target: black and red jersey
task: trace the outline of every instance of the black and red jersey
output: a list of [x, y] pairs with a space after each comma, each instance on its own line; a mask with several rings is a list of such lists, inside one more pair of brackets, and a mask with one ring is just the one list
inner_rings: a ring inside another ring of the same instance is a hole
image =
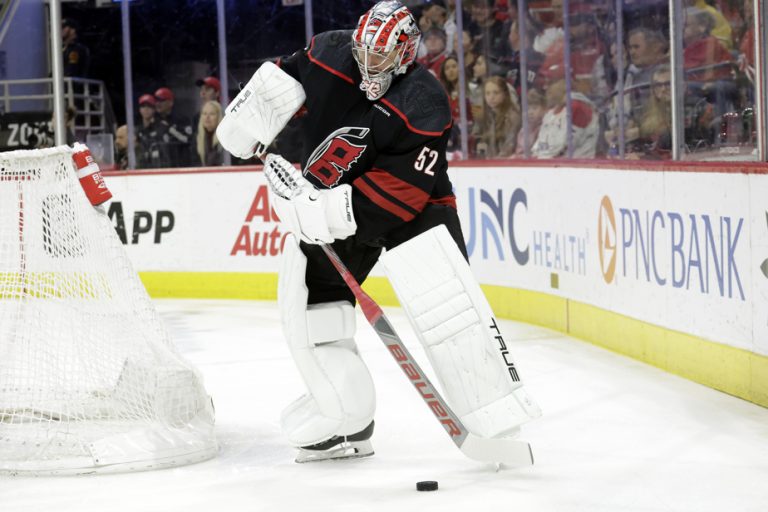
[[330, 188], [344, 183], [353, 185], [353, 206], [358, 227], [357, 238], [362, 241], [372, 240], [415, 217], [430, 203], [456, 205], [447, 173], [448, 165], [445, 156], [451, 125], [451, 115], [448, 97], [440, 83], [422, 66], [414, 65], [403, 75], [395, 77], [387, 93], [377, 101], [369, 101], [359, 87], [361, 77], [351, 49], [351, 30], [322, 33], [314, 37], [309, 47], [279, 62], [281, 68], [300, 82], [306, 93], [303, 135], [306, 149], [301, 161], [304, 176], [316, 186]]

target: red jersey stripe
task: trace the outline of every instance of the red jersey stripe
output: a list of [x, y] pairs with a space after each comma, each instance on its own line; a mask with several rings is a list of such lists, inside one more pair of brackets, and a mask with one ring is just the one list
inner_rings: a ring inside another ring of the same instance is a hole
[[334, 69], [318, 60], [312, 56], [311, 52], [315, 42], [315, 38], [313, 37], [309, 50], [307, 52], [307, 56], [311, 62], [315, 64], [329, 72], [341, 78], [351, 84], [354, 84], [354, 80], [350, 77]]
[[407, 222], [413, 219], [415, 215], [396, 205], [382, 196], [377, 192], [361, 178], [354, 180], [353, 185], [371, 201], [378, 206]]
[[427, 203], [431, 204], [444, 205], [449, 206], [455, 209], [457, 208], [456, 203], [456, 198], [453, 194], [448, 196], [446, 196], [439, 198], [430, 198]]
[[432, 136], [436, 137], [442, 135], [443, 132], [451, 126], [452, 120], [439, 132], [434, 132], [430, 131], [420, 130], [411, 125], [407, 117], [390, 102], [386, 99], [383, 98], [379, 100], [393, 110], [405, 123], [409, 130], [415, 133], [428, 136]]
[[404, 181], [381, 169], [374, 168], [365, 174], [376, 186], [386, 193], [402, 202], [418, 212], [422, 211], [429, 198], [429, 194], [416, 186]]

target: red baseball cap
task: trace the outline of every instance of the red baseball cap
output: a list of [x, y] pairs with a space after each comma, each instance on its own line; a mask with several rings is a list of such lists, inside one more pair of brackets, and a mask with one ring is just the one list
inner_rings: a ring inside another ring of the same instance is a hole
[[155, 91], [154, 95], [157, 100], [161, 101], [165, 101], [174, 100], [174, 95], [171, 89], [165, 87], [161, 87]]
[[153, 107], [157, 106], [156, 105], [156, 100], [154, 96], [150, 94], [145, 94], [141, 96], [140, 95], [138, 102], [139, 106], [146, 104], [150, 105]]
[[219, 93], [221, 89], [221, 84], [218, 78], [211, 76], [199, 79], [195, 82], [197, 86], [202, 86], [204, 85], [212, 88]]

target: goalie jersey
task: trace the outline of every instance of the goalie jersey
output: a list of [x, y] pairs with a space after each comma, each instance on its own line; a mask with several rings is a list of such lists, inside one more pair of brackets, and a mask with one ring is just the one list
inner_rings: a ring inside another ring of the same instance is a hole
[[445, 156], [452, 120], [447, 96], [442, 86], [427, 69], [414, 63], [404, 75], [396, 76], [387, 93], [377, 101], [369, 101], [359, 87], [362, 78], [352, 54], [350, 30], [322, 33], [314, 37], [309, 47], [281, 60], [278, 65], [302, 84], [306, 94], [304, 125], [302, 133], [306, 149], [301, 162], [304, 176], [318, 188], [331, 188], [341, 184], [352, 184], [354, 197], [353, 207], [358, 226], [356, 238], [363, 243], [375, 240], [395, 228], [415, 218], [428, 204], [433, 203], [455, 207], [455, 199], [447, 173], [448, 165]]

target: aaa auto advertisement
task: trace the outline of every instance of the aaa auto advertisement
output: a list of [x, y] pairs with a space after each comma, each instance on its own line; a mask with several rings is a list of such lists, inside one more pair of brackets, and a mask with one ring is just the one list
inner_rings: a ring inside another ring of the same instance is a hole
[[[473, 270], [481, 283], [531, 290], [569, 298], [660, 326], [768, 355], [768, 179], [767, 175], [562, 168], [455, 167], [450, 170]], [[236, 272], [273, 273], [279, 269], [279, 256], [285, 236], [271, 209], [263, 174], [252, 168], [224, 171], [159, 174], [109, 175], [106, 180], [115, 198], [105, 206], [138, 271]]]

